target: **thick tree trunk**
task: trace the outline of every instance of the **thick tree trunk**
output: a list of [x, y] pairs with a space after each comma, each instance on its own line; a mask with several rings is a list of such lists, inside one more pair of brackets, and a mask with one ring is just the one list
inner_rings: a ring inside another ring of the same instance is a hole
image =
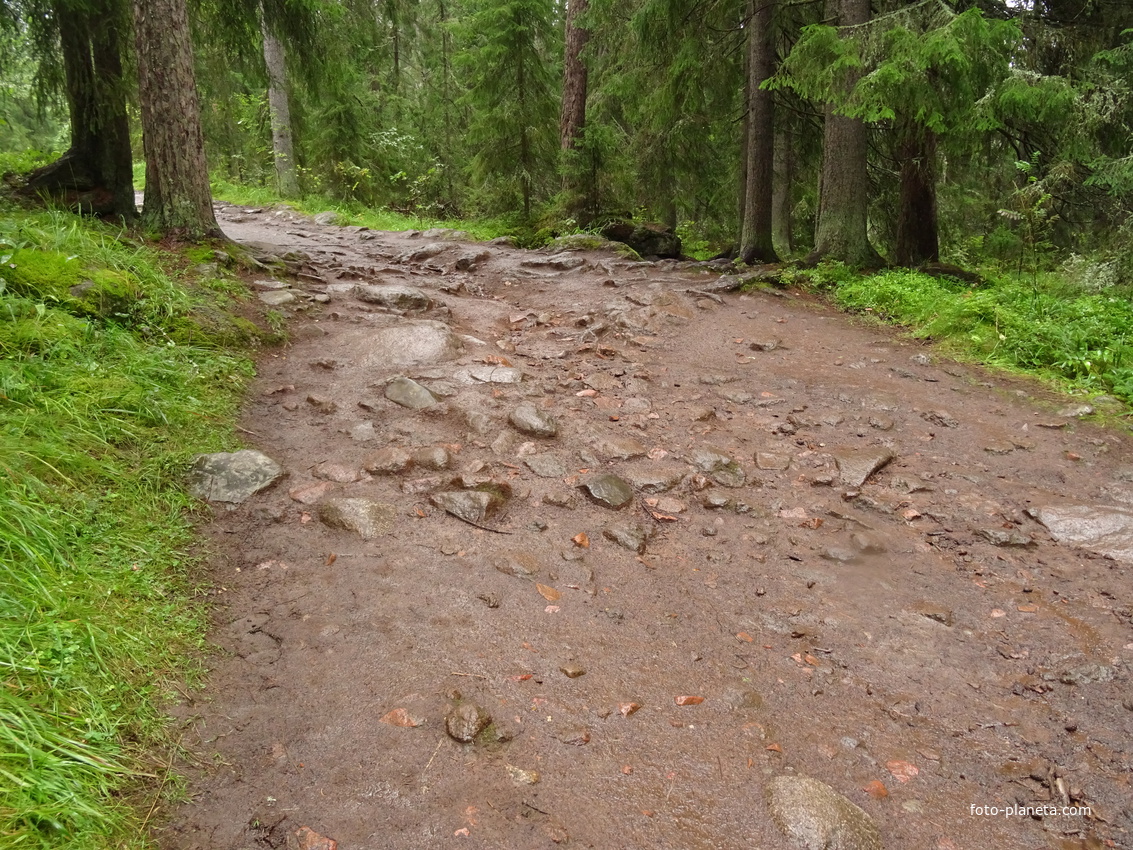
[[143, 221], [146, 226], [161, 232], [174, 232], [192, 239], [221, 235], [213, 210], [204, 148], [185, 0], [133, 0], [139, 93], [146, 160], [146, 184]]
[[936, 136], [930, 131], [906, 119], [899, 125], [898, 158], [900, 162], [900, 185], [897, 230], [894, 260], [898, 265], [914, 267], [927, 262], [939, 262], [938, 222], [936, 196]]
[[[815, 247], [807, 262], [816, 263], [824, 259], [837, 260], [856, 268], [883, 266], [884, 262], [870, 244], [867, 233], [869, 190], [867, 167], [868, 141], [866, 125], [862, 121], [834, 114], [832, 107], [828, 105], [826, 110], [823, 149], [823, 168], [821, 177], [819, 211], [815, 237]], [[838, 4], [840, 26], [852, 26], [868, 22], [870, 15], [870, 0], [843, 0]]]
[[102, 2], [90, 11], [56, 5], [55, 14], [59, 25], [71, 129], [71, 146], [60, 159], [31, 173], [28, 178], [27, 191], [44, 195], [86, 213], [133, 218], [137, 215], [132, 177], [132, 162], [117, 16], [109, 3]]
[[793, 203], [792, 188], [794, 181], [794, 161], [793, 138], [786, 128], [780, 127], [775, 131], [774, 144], [772, 217], [773, 243], [779, 256], [788, 256], [794, 251], [792, 220]]
[[[564, 71], [560, 126], [560, 148], [565, 152], [577, 149], [585, 126], [586, 105], [588, 85], [588, 69], [580, 56], [591, 35], [588, 30], [577, 25], [577, 17], [588, 10], [588, 0], [568, 0], [566, 13]], [[563, 189], [567, 197], [566, 210], [582, 227], [588, 224], [589, 212], [593, 206], [593, 187], [587, 177], [589, 170], [581, 163], [568, 160], [563, 163]]]
[[284, 45], [269, 29], [265, 21], [263, 25], [263, 52], [269, 80], [268, 95], [274, 158], [278, 191], [283, 198], [294, 198], [300, 195], [297, 167], [295, 161], [286, 73], [286, 55]]
[[774, 137], [774, 103], [772, 93], [761, 89], [760, 84], [774, 74], [775, 58], [772, 28], [775, 0], [748, 0], [747, 40], [749, 71], [746, 82], [749, 128], [748, 132], [746, 190], [740, 249], [740, 256], [747, 264], [776, 262], [778, 258], [773, 247], [772, 224]]

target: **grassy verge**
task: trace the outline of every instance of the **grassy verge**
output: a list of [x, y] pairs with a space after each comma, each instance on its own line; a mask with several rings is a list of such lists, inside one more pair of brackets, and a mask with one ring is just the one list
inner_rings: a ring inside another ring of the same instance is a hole
[[173, 683], [191, 679], [193, 651], [203, 640], [205, 618], [190, 549], [192, 502], [181, 489], [180, 479], [191, 454], [234, 446], [232, 423], [241, 390], [252, 373], [251, 361], [230, 343], [256, 339], [245, 325], [228, 335], [216, 293], [167, 274], [173, 258], [135, 244], [112, 229], [59, 213], [35, 213], [0, 208], [0, 710], [0, 848], [94, 848], [146, 846], [143, 823], [165, 779], [165, 765], [155, 753], [172, 751], [159, 705]]
[[996, 275], [978, 287], [948, 278], [936, 278], [908, 270], [891, 270], [868, 276], [857, 275], [835, 264], [799, 274], [803, 281], [829, 291], [839, 307], [910, 328], [915, 337], [936, 339], [951, 351], [992, 365], [1039, 376], [1075, 393], [1112, 394], [1126, 403], [1133, 403], [1133, 301], [1126, 291], [1091, 292], [1053, 273], [1041, 276]]

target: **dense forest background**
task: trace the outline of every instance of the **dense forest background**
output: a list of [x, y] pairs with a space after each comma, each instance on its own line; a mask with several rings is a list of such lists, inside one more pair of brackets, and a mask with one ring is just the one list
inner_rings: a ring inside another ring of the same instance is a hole
[[[966, 266], [991, 261], [1022, 270], [1059, 265], [1096, 288], [1127, 280], [1133, 267], [1130, 227], [1133, 8], [1121, 0], [837, 0], [793, 2], [786, 0], [393, 0], [193, 2], [182, 25], [179, 0], [83, 0], [20, 0], [2, 5], [4, 74], [0, 142], [5, 150], [83, 148], [82, 125], [96, 138], [128, 131], [131, 157], [142, 158], [147, 93], [137, 82], [154, 40], [128, 38], [130, 23], [148, 20], [160, 31], [189, 27], [204, 149], [212, 179], [438, 218], [490, 217], [533, 238], [622, 218], [653, 220], [679, 230], [689, 251], [734, 250], [749, 262], [786, 258], [835, 259], [860, 267], [947, 261]], [[87, 167], [81, 190], [102, 184], [123, 198], [121, 169]]]

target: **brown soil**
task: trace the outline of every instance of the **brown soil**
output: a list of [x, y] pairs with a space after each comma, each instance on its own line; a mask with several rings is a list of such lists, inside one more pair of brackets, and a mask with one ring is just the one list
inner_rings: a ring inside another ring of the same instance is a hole
[[[629, 263], [611, 254], [575, 252], [586, 264], [568, 271], [520, 265], [549, 255], [462, 243], [419, 263], [402, 259], [435, 238], [317, 225], [293, 215], [220, 207], [221, 225], [235, 240], [306, 252], [309, 272], [293, 285], [312, 297], [336, 282], [403, 283], [426, 288], [440, 305], [423, 315], [470, 337], [458, 359], [402, 369], [365, 364], [373, 330], [407, 320], [331, 288], [331, 302], [301, 301], [290, 324], [291, 345], [266, 353], [243, 420], [249, 443], [283, 464], [290, 477], [210, 523], [217, 597], [214, 662], [206, 691], [174, 709], [200, 765], [190, 771], [190, 797], [158, 835], [167, 850], [282, 848], [302, 825], [351, 848], [788, 848], [769, 816], [764, 788], [770, 777], [797, 772], [826, 782], [873, 817], [888, 848], [1080, 848], [1133, 846], [1133, 713], [1130, 575], [1126, 563], [1057, 544], [1027, 510], [1068, 501], [1111, 503], [1127, 494], [1129, 434], [1062, 416], [1033, 386], [952, 362], [883, 328], [867, 327], [797, 292], [697, 295], [717, 277], [692, 263]], [[333, 485], [333, 493], [395, 504], [399, 519], [390, 533], [371, 540], [320, 523], [317, 508], [288, 497], [328, 461], [355, 473], [378, 448], [449, 447], [451, 471], [412, 470]], [[421, 412], [384, 399], [384, 382], [401, 373], [445, 390], [454, 370], [503, 360], [527, 373], [522, 384], [455, 385], [456, 394]], [[504, 511], [477, 528], [433, 507], [428, 496], [462, 474], [507, 483], [512, 495]], [[616, 512], [586, 500], [577, 485], [599, 471], [630, 477], [667, 470], [680, 482]], [[831, 450], [890, 448], [897, 457], [858, 488], [843, 484]], [[713, 485], [689, 460], [701, 446], [716, 446], [743, 466], [743, 487]], [[444, 729], [449, 708], [474, 701], [495, 720], [474, 744], [457, 743]], [[506, 417], [520, 401], [532, 401], [558, 418], [559, 436], [544, 440], [518, 434]], [[971, 806], [1088, 804], [1091, 816], [977, 816]], [[638, 523], [652, 535], [642, 556], [604, 537], [606, 528]], [[538, 478], [524, 462], [532, 453], [556, 455], [566, 474]], [[454, 271], [456, 258], [486, 250], [491, 256], [472, 272]], [[470, 428], [470, 404], [490, 417]], [[1015, 533], [1014, 545], [994, 545], [997, 532]], [[750, 343], [777, 340], [774, 351], [754, 351]], [[324, 413], [307, 396], [334, 402]]]

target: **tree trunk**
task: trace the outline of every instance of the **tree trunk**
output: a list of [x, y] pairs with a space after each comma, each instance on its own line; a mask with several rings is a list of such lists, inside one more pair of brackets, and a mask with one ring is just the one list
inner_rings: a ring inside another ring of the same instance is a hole
[[132, 162], [118, 26], [111, 4], [102, 2], [90, 11], [67, 7], [58, 2], [54, 10], [59, 26], [70, 120], [71, 146], [60, 159], [31, 173], [28, 178], [27, 191], [51, 197], [83, 212], [131, 219], [137, 216], [132, 176]]
[[143, 220], [146, 227], [162, 232], [174, 232], [193, 239], [221, 235], [213, 210], [204, 148], [185, 0], [133, 0], [136, 52], [139, 82], [139, 95], [146, 160], [146, 185]]
[[[588, 0], [568, 0], [566, 13], [564, 71], [560, 126], [560, 147], [564, 153], [576, 150], [584, 130], [589, 71], [580, 56], [590, 37], [589, 31], [577, 25], [577, 17], [588, 10]], [[587, 178], [589, 171], [582, 163], [570, 158], [568, 154], [563, 163], [563, 189], [566, 196], [566, 212], [582, 226], [589, 224], [587, 212], [591, 205], [593, 190]]]
[[749, 128], [748, 133], [746, 191], [741, 237], [740, 256], [747, 264], [776, 262], [778, 258], [773, 247], [772, 222], [774, 137], [774, 103], [772, 93], [761, 89], [760, 84], [774, 74], [775, 58], [772, 28], [774, 0], [748, 0], [747, 38], [749, 70], [746, 82]]
[[295, 162], [286, 73], [286, 55], [284, 45], [268, 28], [266, 21], [263, 21], [263, 52], [269, 80], [268, 95], [274, 158], [278, 191], [283, 198], [297, 198], [300, 193], [297, 168]]
[[913, 267], [929, 262], [939, 262], [938, 223], [936, 197], [936, 136], [930, 131], [905, 118], [899, 125], [898, 156], [900, 164], [900, 184], [896, 244], [894, 258], [897, 265]]
[[[810, 264], [826, 259], [841, 261], [854, 268], [877, 268], [885, 263], [870, 244], [867, 234], [869, 193], [867, 165], [868, 141], [866, 125], [860, 120], [834, 114], [832, 106], [826, 107], [819, 211], [815, 237], [815, 248], [808, 258]], [[843, 26], [853, 26], [868, 22], [870, 15], [870, 0], [842, 0], [839, 4], [839, 23]], [[847, 85], [851, 87], [856, 80], [849, 80]]]
[[793, 138], [786, 128], [780, 127], [774, 134], [774, 144], [772, 217], [773, 243], [779, 256], [790, 255], [794, 250], [792, 220], [793, 203], [792, 190], [794, 179], [794, 161]]

